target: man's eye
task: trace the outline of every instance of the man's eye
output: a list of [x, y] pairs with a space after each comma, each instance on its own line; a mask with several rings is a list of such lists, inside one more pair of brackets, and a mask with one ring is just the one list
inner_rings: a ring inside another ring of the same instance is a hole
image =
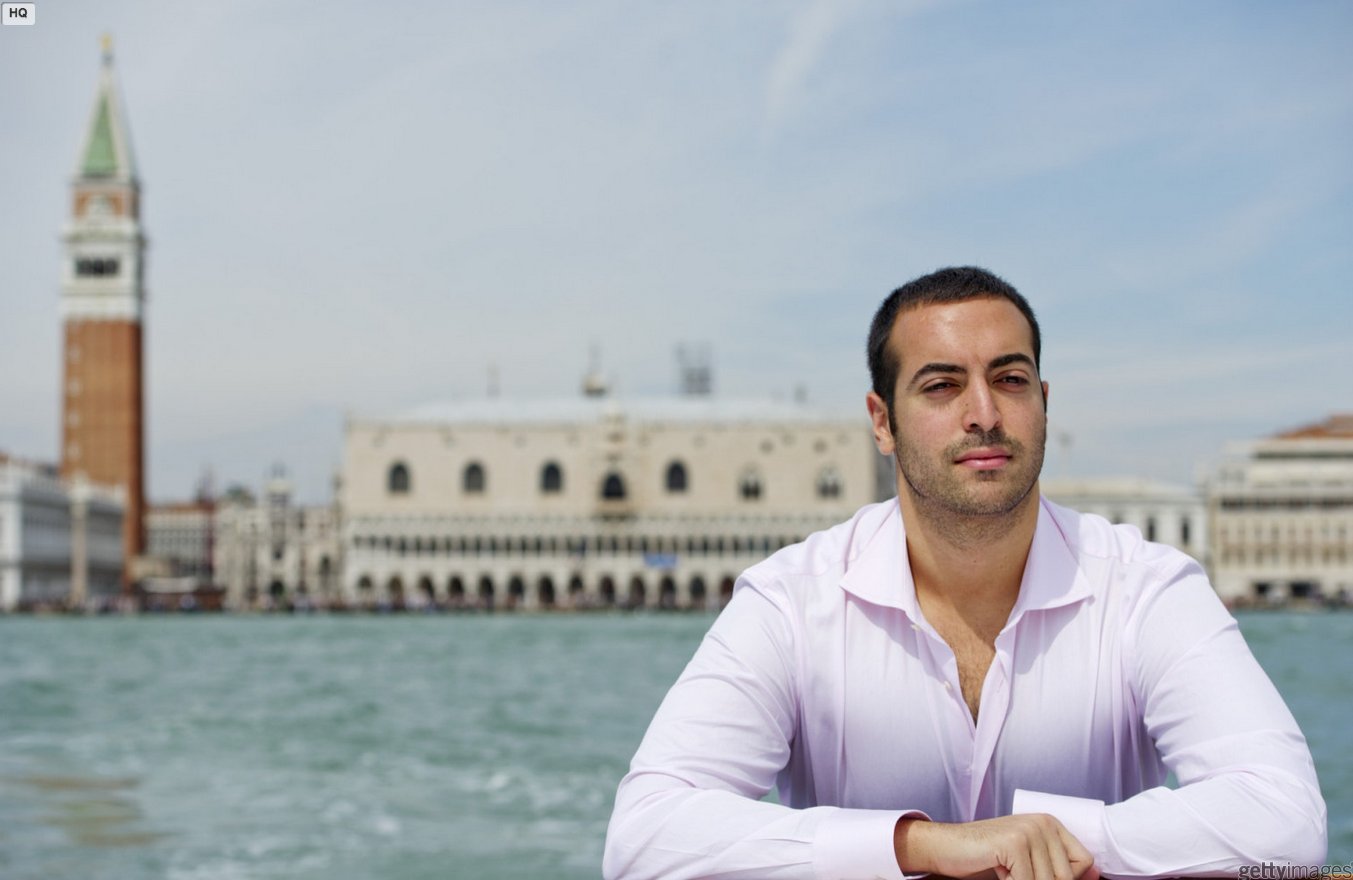
[[1009, 375], [1001, 378], [999, 381], [1009, 384], [1018, 385], [1027, 385], [1029, 380], [1024, 377], [1016, 375]]
[[956, 383], [948, 382], [940, 382], [925, 387], [923, 392], [927, 393], [945, 390], [956, 387]]

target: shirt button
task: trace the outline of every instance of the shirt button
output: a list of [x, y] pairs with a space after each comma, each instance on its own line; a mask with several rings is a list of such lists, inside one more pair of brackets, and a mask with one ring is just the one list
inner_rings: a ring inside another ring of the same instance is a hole
[[948, 691], [952, 691], [952, 685], [950, 682], [946, 681], [944, 684], [944, 688]]

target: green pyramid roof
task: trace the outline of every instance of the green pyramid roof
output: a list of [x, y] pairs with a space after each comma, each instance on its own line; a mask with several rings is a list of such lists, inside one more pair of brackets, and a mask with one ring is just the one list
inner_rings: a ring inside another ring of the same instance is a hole
[[83, 178], [113, 178], [124, 181], [134, 181], [135, 172], [130, 143], [113, 72], [111, 41], [105, 37], [103, 61], [99, 84], [92, 113], [76, 166], [76, 176]]
[[90, 177], [112, 176], [118, 172], [118, 163], [112, 127], [113, 126], [107, 92], [99, 95], [94, 124], [90, 132], [86, 150], [81, 167], [82, 175]]

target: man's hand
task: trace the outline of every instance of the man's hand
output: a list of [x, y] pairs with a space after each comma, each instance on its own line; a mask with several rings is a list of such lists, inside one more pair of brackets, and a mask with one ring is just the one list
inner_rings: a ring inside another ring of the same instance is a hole
[[948, 824], [905, 818], [897, 824], [894, 837], [895, 855], [902, 870], [907, 874], [929, 873], [960, 878], [991, 871], [1000, 880], [1098, 880], [1099, 874], [1088, 851], [1056, 818], [1045, 814], [1021, 814], [969, 823]]

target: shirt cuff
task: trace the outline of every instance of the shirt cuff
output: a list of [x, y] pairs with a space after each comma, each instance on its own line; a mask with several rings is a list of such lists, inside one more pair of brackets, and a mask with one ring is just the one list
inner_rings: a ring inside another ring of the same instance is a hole
[[1013, 797], [1012, 814], [1044, 813], [1055, 817], [1099, 862], [1108, 855], [1105, 803], [1100, 800], [1017, 789]]
[[907, 880], [898, 865], [894, 845], [894, 833], [898, 821], [905, 817], [929, 819], [923, 812], [849, 809], [835, 809], [828, 813], [819, 824], [813, 849], [813, 866], [816, 880]]

